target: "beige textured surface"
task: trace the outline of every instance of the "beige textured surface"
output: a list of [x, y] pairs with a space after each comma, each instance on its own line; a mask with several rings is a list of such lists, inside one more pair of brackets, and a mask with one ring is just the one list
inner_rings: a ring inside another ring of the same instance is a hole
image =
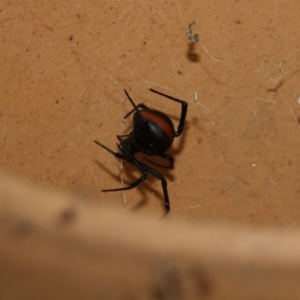
[[[194, 1], [156, 1], [44, 2], [28, 1], [25, 7], [22, 1], [1, 2], [1, 96], [0, 103], [1, 167], [10, 172], [32, 180], [40, 184], [64, 190], [72, 190], [123, 210], [123, 201], [127, 202], [125, 209], [133, 213], [152, 212], [157, 220], [163, 213], [162, 194], [159, 181], [151, 177], [138, 189], [124, 193], [101, 194], [101, 189], [122, 186], [120, 175], [125, 183], [130, 183], [138, 174], [127, 165], [120, 171], [120, 162], [93, 143], [95, 138], [115, 150], [116, 134], [130, 131], [131, 119], [123, 121], [122, 116], [131, 108], [122, 90], [126, 88], [136, 102], [144, 101], [148, 106], [160, 109], [176, 119], [179, 113], [179, 107], [150, 93], [150, 87], [186, 100], [190, 103], [186, 129], [183, 136], [176, 140], [170, 152], [176, 158], [175, 171], [162, 171], [168, 180], [172, 212], [169, 219], [203, 219], [278, 225], [289, 227], [298, 224], [300, 219], [299, 182], [300, 161], [299, 156], [300, 141], [298, 120], [300, 116], [299, 95], [299, 60], [300, 56], [299, 29], [299, 6], [296, 1]], [[200, 42], [191, 47], [186, 36], [187, 24], [196, 20], [194, 31], [200, 35]]]

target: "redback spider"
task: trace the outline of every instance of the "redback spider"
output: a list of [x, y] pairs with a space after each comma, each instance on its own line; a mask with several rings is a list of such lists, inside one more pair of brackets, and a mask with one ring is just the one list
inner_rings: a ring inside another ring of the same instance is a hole
[[96, 140], [94, 142], [118, 158], [125, 160], [138, 168], [142, 172], [142, 176], [126, 187], [101, 190], [105, 192], [128, 190], [134, 188], [146, 179], [149, 172], [161, 181], [163, 191], [166, 214], [170, 212], [170, 203], [167, 188], [167, 181], [159, 172], [138, 160], [135, 156], [136, 153], [140, 152], [150, 156], [156, 155], [169, 161], [169, 166], [162, 166], [147, 159], [151, 163], [158, 166], [173, 169], [174, 163], [174, 158], [166, 152], [171, 146], [175, 137], [177, 137], [183, 132], [188, 107], [188, 103], [152, 89], [149, 90], [152, 92], [158, 94], [176, 102], [181, 103], [181, 115], [177, 131], [175, 131], [174, 126], [170, 118], [165, 114], [159, 111], [150, 109], [143, 103], [136, 105], [126, 90], [124, 90], [126, 95], [134, 108], [124, 116], [125, 120], [130, 114], [134, 113], [133, 117], [134, 127], [132, 132], [126, 135], [117, 135], [119, 142], [117, 145], [121, 153], [113, 151]]

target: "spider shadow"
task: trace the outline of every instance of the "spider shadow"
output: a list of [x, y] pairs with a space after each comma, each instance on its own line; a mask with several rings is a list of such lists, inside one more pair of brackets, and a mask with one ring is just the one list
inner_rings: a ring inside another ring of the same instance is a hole
[[190, 43], [188, 43], [188, 48], [186, 53], [186, 57], [187, 57], [189, 61], [194, 62], [200, 62], [200, 55], [197, 53], [196, 53], [195, 49], [196, 43], [192, 42]]

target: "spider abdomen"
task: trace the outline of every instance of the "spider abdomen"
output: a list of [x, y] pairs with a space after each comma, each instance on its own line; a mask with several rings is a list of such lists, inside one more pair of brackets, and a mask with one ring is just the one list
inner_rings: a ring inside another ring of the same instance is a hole
[[168, 116], [161, 112], [153, 110], [141, 110], [134, 115], [134, 129], [133, 134], [135, 142], [135, 146], [142, 152], [149, 155], [153, 155], [166, 152], [172, 144], [174, 139], [174, 126], [171, 120]]

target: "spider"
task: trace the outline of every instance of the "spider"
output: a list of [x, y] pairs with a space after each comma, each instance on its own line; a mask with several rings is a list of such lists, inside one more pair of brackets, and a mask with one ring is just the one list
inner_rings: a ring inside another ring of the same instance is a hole
[[118, 158], [122, 159], [130, 163], [139, 169], [142, 173], [141, 177], [126, 187], [102, 190], [103, 192], [107, 192], [128, 190], [134, 188], [146, 179], [148, 174], [149, 173], [158, 178], [161, 182], [164, 197], [165, 211], [165, 215], [169, 213], [170, 209], [170, 204], [167, 187], [167, 182], [163, 175], [154, 169], [138, 160], [134, 155], [139, 152], [151, 156], [155, 155], [163, 158], [169, 161], [169, 166], [162, 166], [151, 161], [146, 158], [147, 161], [157, 166], [173, 169], [174, 165], [174, 158], [166, 152], [171, 146], [175, 137], [180, 136], [183, 131], [188, 107], [188, 103], [152, 89], [150, 91], [181, 104], [181, 114], [179, 123], [176, 131], [170, 118], [165, 114], [157, 110], [152, 110], [142, 103], [136, 105], [126, 90], [124, 89], [125, 94], [134, 108], [124, 116], [124, 120], [134, 112], [133, 119], [134, 127], [132, 132], [126, 135], [117, 135], [119, 142], [118, 147], [121, 152], [115, 152], [96, 140], [94, 142]]

